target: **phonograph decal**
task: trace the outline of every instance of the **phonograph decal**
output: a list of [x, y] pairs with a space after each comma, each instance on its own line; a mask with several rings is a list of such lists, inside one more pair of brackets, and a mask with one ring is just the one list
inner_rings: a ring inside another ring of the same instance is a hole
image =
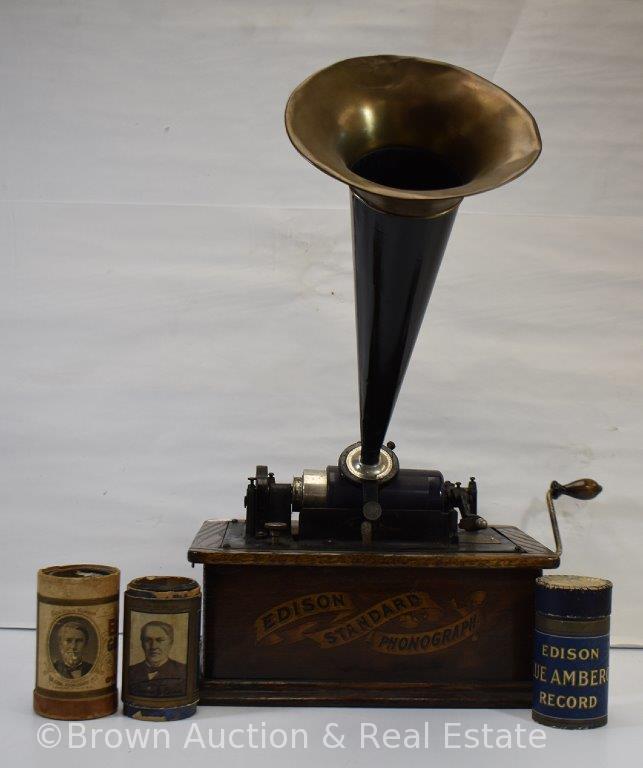
[[440, 605], [425, 591], [411, 591], [386, 598], [361, 610], [349, 592], [329, 592], [306, 595], [272, 607], [255, 620], [256, 642], [272, 644], [312, 641], [322, 649], [330, 649], [358, 641], [365, 641], [373, 651], [394, 654], [417, 654], [430, 653], [445, 649], [471, 638], [475, 639], [483, 621], [481, 609], [486, 597], [485, 592], [477, 591], [467, 596], [461, 606], [452, 601], [447, 605]]

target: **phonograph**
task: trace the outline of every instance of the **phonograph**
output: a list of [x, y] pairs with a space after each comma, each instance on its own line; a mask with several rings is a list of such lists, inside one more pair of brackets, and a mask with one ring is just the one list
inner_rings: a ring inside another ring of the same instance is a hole
[[402, 468], [386, 432], [462, 198], [496, 188], [520, 176], [536, 161], [542, 146], [533, 116], [507, 92], [469, 71], [437, 61], [381, 55], [341, 61], [309, 77], [292, 93], [286, 108], [286, 128], [293, 145], [310, 163], [349, 186], [352, 211], [359, 392], [360, 440], [338, 452], [335, 462], [323, 469], [306, 469], [290, 482], [280, 482], [261, 464], [249, 479], [245, 499], [245, 519], [205, 521], [191, 546], [188, 559], [204, 565], [204, 628], [201, 703], [394, 705], [405, 706], [530, 706], [534, 581], [543, 569], [558, 567], [561, 550], [552, 499], [563, 493], [589, 499], [601, 489], [592, 480], [553, 486], [548, 497], [557, 551], [548, 548], [513, 526], [488, 524], [480, 512], [475, 478], [463, 483], [444, 478], [440, 470]]

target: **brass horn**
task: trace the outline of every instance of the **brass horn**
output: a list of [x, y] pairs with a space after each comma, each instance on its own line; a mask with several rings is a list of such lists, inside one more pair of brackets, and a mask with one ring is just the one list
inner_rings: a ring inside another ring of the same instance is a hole
[[442, 62], [409, 57], [382, 55], [354, 58], [336, 63], [304, 80], [291, 94], [285, 113], [286, 128], [293, 145], [310, 163], [351, 187], [361, 432], [361, 453], [347, 469], [363, 479], [376, 476], [375, 467], [388, 460], [382, 444], [432, 290], [457, 209], [464, 197], [499, 187], [524, 173], [536, 160], [542, 147], [536, 123], [529, 111], [504, 90], [472, 72]]

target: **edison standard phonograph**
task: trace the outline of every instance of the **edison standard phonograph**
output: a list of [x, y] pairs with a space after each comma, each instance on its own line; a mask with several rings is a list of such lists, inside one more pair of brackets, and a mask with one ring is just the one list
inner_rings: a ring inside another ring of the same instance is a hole
[[401, 468], [386, 432], [459, 205], [464, 197], [496, 188], [523, 174], [537, 159], [542, 145], [533, 116], [507, 92], [469, 71], [440, 62], [397, 56], [370, 56], [341, 61], [309, 77], [292, 93], [286, 108], [286, 130], [296, 149], [315, 166], [349, 186], [352, 210], [359, 389], [360, 440], [338, 452], [326, 469], [305, 470], [288, 482], [278, 481], [265, 465], [257, 466], [245, 493], [245, 521], [235, 509], [231, 519], [205, 522], [188, 552], [191, 562], [204, 564], [204, 624], [201, 703], [402, 705], [407, 706], [526, 706], [530, 705], [534, 578], [559, 564], [560, 545], [551, 498], [563, 493], [589, 499], [601, 489], [590, 480], [552, 488], [549, 499], [557, 551], [552, 551], [515, 527], [490, 524], [480, 514], [474, 476], [463, 483], [445, 478], [438, 469]]

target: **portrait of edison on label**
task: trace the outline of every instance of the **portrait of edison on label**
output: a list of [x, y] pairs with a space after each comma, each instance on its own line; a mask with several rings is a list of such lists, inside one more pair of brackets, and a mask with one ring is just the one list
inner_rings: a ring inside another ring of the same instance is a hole
[[182, 696], [186, 693], [187, 679], [187, 645], [188, 613], [170, 614], [149, 614], [131, 611], [131, 624], [128, 675], [128, 691], [130, 695], [148, 698], [166, 698]]
[[98, 646], [98, 637], [95, 629], [87, 619], [79, 616], [67, 616], [59, 619], [53, 626], [49, 636], [49, 653], [52, 665], [57, 673], [65, 679], [76, 679], [84, 677], [91, 671], [96, 661]]

